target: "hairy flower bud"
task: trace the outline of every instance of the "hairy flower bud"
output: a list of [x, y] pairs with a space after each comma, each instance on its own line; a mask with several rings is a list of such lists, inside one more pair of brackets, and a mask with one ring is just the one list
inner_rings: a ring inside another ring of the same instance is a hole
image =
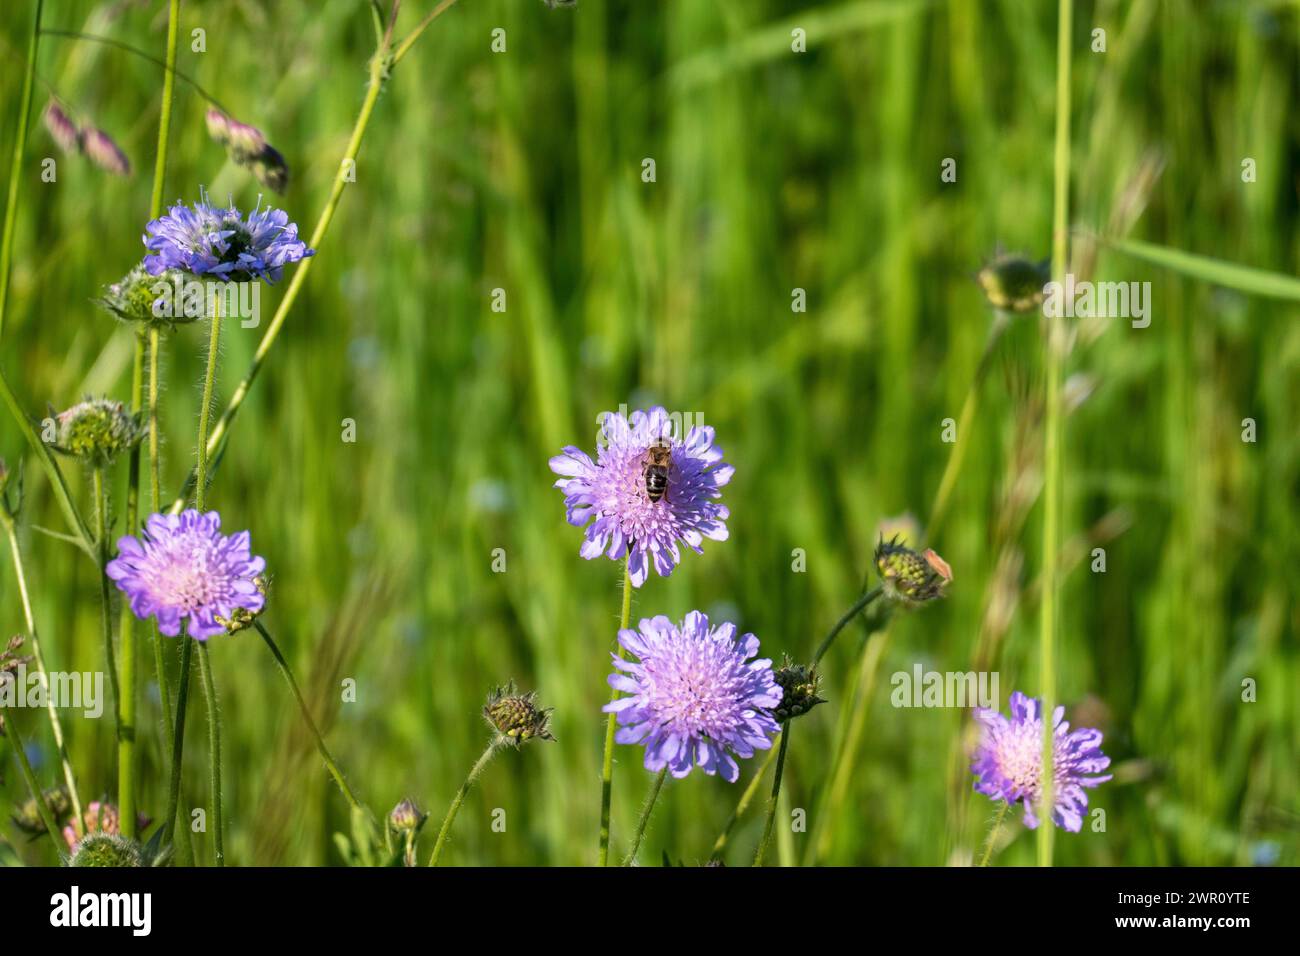
[[160, 275], [151, 275], [142, 264], [137, 264], [121, 280], [106, 287], [104, 295], [94, 302], [126, 323], [136, 323], [168, 329], [180, 324], [193, 322], [196, 316], [181, 308], [157, 308], [158, 304], [167, 302], [166, 293], [174, 289], [181, 274], [178, 270], [166, 270]]
[[514, 683], [510, 682], [504, 687], [498, 687], [489, 696], [483, 711], [484, 717], [505, 741], [516, 746], [532, 738], [554, 740], [548, 729], [552, 708], [542, 709], [536, 706], [536, 692], [521, 694], [517, 693]]
[[129, 839], [116, 834], [104, 833], [94, 833], [88, 835], [79, 842], [69, 865], [75, 867], [141, 867], [145, 865], [143, 851], [139, 844]]
[[774, 671], [773, 676], [776, 683], [782, 690], [782, 701], [772, 713], [780, 723], [804, 714], [817, 705], [826, 702], [818, 693], [821, 678], [815, 667], [794, 663], [787, 654], [783, 659], [781, 667]]
[[919, 553], [899, 544], [897, 536], [886, 543], [882, 536], [875, 552], [875, 563], [888, 598], [907, 606], [915, 606], [943, 596], [952, 576], [951, 568], [937, 553], [930, 549]]
[[394, 830], [401, 832], [414, 831], [419, 829], [427, 817], [418, 807], [413, 800], [408, 798], [403, 800], [393, 808], [389, 815], [389, 821]]
[[105, 399], [88, 399], [57, 415], [58, 437], [57, 449], [63, 453], [77, 457], [92, 467], [107, 467], [123, 452], [134, 446], [140, 439], [146, 429], [139, 416], [130, 412], [122, 402]]

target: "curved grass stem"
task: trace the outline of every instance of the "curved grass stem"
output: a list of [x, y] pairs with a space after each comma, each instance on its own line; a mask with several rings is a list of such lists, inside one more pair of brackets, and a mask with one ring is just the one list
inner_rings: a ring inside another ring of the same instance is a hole
[[49, 834], [57, 852], [62, 855], [60, 848], [63, 844], [63, 838], [26, 754], [25, 742], [14, 721], [10, 720], [6, 722], [6, 734], [12, 738], [12, 749], [24, 780], [34, 800], [38, 813]]
[[327, 746], [321, 733], [311, 714], [306, 702], [287, 662], [277, 644], [261, 623], [255, 620], [254, 626], [275, 659], [277, 666], [293, 694], [305, 723], [312, 734], [319, 753], [324, 761], [329, 772], [352, 808], [363, 812], [377, 828], [378, 823], [371, 809], [356, 796]]
[[779, 748], [769, 748], [765, 758], [743, 792], [741, 797], [713, 845], [709, 862], [719, 862], [735, 825], [748, 809], [758, 791], [761, 782], [767, 770], [776, 759]]

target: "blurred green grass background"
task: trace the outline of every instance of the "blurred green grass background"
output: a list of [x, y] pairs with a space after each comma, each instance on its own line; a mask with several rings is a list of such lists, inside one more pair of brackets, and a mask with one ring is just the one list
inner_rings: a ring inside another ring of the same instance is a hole
[[[488, 737], [478, 711], [492, 686], [512, 677], [553, 706], [556, 740], [499, 757], [468, 798], [445, 859], [452, 864], [584, 864], [594, 861], [606, 676], [619, 607], [617, 564], [581, 561], [546, 459], [567, 443], [593, 448], [599, 412], [624, 404], [702, 413], [738, 472], [726, 492], [731, 536], [637, 593], [633, 616], [704, 609], [759, 635], [765, 654], [805, 656], [859, 592], [881, 520], [911, 511], [923, 524], [954, 446], [941, 441], [942, 420], [959, 416], [995, 318], [972, 277], [1000, 246], [1044, 258], [1050, 246], [1055, 5], [1021, 0], [977, 2], [582, 1], [574, 10], [515, 0], [461, 0], [393, 72], [313, 274], [238, 422], [209, 499], [231, 529], [248, 527], [275, 575], [267, 623], [294, 665], [341, 764], [379, 814], [410, 795], [437, 821]], [[1118, 779], [1090, 793], [1107, 829], [1057, 838], [1060, 864], [1300, 863], [1300, 662], [1297, 658], [1300, 342], [1296, 305], [1219, 290], [1087, 242], [1119, 221], [1139, 239], [1292, 275], [1297, 267], [1300, 13], [1293, 2], [1100, 2], [1076, 6], [1072, 205], [1075, 257], [1096, 250], [1095, 278], [1153, 283], [1151, 328], [1113, 321], [1082, 328], [1065, 370], [1092, 393], [1066, 420], [1064, 520], [1074, 560], [1065, 579], [1057, 688], [1071, 713], [1103, 727]], [[956, 572], [948, 600], [896, 620], [883, 641], [855, 622], [825, 660], [825, 706], [799, 721], [785, 776], [785, 810], [806, 809], [811, 835], [778, 827], [780, 862], [936, 865], [969, 861], [993, 813], [964, 768], [970, 721], [958, 710], [892, 708], [891, 673], [995, 668], [1003, 691], [1036, 692], [1040, 334], [1034, 317], [1017, 319], [994, 347], [948, 514], [931, 541]], [[44, 37], [38, 71], [59, 96], [119, 140], [136, 169], [122, 181], [58, 153], [37, 120], [50, 86], [37, 86], [1, 363], [33, 416], [91, 393], [127, 398], [133, 337], [88, 301], [142, 256], [160, 98], [160, 68], [107, 46]], [[295, 177], [280, 205], [308, 232], [322, 206], [362, 96], [373, 31], [364, 2], [184, 2], [179, 66], [287, 155]], [[261, 643], [249, 633], [211, 644], [224, 721], [226, 853], [237, 864], [333, 864], [348, 815]], [[24, 536], [38, 622], [54, 669], [102, 669], [95, 571], [70, 547], [31, 530], [62, 525], [43, 474], [29, 466]], [[735, 786], [697, 774], [666, 787], [640, 858], [702, 862], [757, 761]], [[194, 200], [201, 185], [248, 208], [261, 190], [205, 136], [202, 98], [178, 83], [165, 198]], [[164, 358], [164, 482], [169, 502], [192, 460], [205, 332], [192, 326], [169, 338]], [[47, 0], [46, 27], [107, 35], [163, 56], [165, 3]], [[112, 723], [64, 716], [85, 801], [116, 791]], [[11, 148], [31, 4], [10, 2], [0, 16], [2, 156]], [[159, 817], [167, 794], [151, 651], [142, 643], [142, 810]], [[636, 748], [619, 747], [614, 784], [614, 855], [620, 859], [649, 781]], [[207, 805], [205, 718], [196, 688], [191, 701], [183, 807]], [[245, 369], [263, 330], [232, 327], [222, 342], [221, 403]], [[44, 783], [58, 771], [42, 714], [19, 714]], [[727, 862], [748, 862], [763, 818], [760, 798], [734, 833]], [[50, 852], [5, 824], [0, 859], [50, 862]], [[8, 557], [0, 568], [0, 629], [24, 627]], [[997, 862], [1031, 864], [1034, 845], [1016, 822]], [[9, 757], [0, 812], [27, 798]], [[0, 456], [24, 458], [23, 436], [3, 418]], [[837, 748], [852, 753], [837, 793], [830, 787]], [[433, 3], [403, 3], [400, 35]], [[57, 156], [58, 183], [40, 183], [37, 162]], [[1090, 547], [1106, 547], [1107, 572], [1090, 572]], [[64, 468], [83, 503], [89, 483], [71, 464]], [[339, 684], [355, 677], [357, 703], [340, 704]], [[790, 52], [792, 28], [807, 30], [808, 52]], [[944, 158], [957, 159], [957, 182], [939, 181]], [[792, 289], [807, 290], [807, 313], [791, 312]], [[1241, 702], [1243, 678], [1258, 682], [1258, 702]], [[506, 53], [490, 52], [492, 29], [506, 30]], [[1242, 158], [1256, 160], [1258, 181], [1242, 183]], [[1240, 440], [1245, 417], [1258, 422], [1258, 442]], [[206, 53], [190, 51], [192, 29], [206, 30]], [[357, 442], [341, 442], [343, 418], [355, 419]], [[507, 312], [490, 311], [495, 288], [506, 289]], [[645, 157], [656, 159], [656, 183], [640, 180]], [[267, 318], [283, 289], [263, 290]], [[119, 534], [124, 466], [115, 480]]]

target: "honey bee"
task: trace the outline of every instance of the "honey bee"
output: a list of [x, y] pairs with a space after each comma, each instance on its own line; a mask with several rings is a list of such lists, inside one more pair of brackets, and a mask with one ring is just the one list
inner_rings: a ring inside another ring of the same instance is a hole
[[651, 502], [658, 502], [663, 498], [667, 490], [672, 448], [668, 442], [660, 437], [649, 447], [642, 459], [642, 468], [647, 496]]

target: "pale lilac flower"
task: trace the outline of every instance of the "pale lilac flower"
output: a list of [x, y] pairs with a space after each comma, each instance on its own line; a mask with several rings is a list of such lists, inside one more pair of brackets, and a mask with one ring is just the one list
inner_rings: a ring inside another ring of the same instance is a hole
[[[693, 426], [683, 439], [674, 435], [674, 424], [663, 407], [635, 411], [627, 418], [609, 411], [602, 416], [602, 442], [595, 461], [575, 446], [568, 446], [548, 464], [561, 477], [554, 485], [564, 492], [568, 523], [585, 528], [586, 539], [579, 553], [589, 560], [605, 554], [614, 561], [628, 555], [628, 570], [634, 587], [644, 584], [651, 564], [660, 576], [667, 577], [680, 561], [679, 542], [700, 554], [703, 539], [726, 540], [728, 508], [718, 503], [722, 487], [730, 481], [735, 467], [722, 462], [723, 451], [714, 445], [714, 429], [706, 426]], [[647, 488], [646, 467], [650, 447], [661, 441], [671, 446], [666, 488], [659, 500], [653, 500]]]
[[[1039, 821], [1035, 805], [1041, 802], [1041, 778], [1043, 735], [1040, 701], [1015, 691], [1010, 698], [1010, 719], [995, 711], [978, 707], [973, 714], [982, 727], [982, 737], [974, 753], [971, 769], [976, 775], [975, 790], [993, 798], [1024, 805], [1024, 821], [1027, 828], [1037, 828]], [[1071, 832], [1079, 832], [1088, 801], [1084, 788], [1090, 788], [1112, 779], [1110, 774], [1098, 775], [1110, 765], [1110, 759], [1099, 750], [1103, 734], [1097, 729], [1081, 729], [1070, 732], [1068, 723], [1063, 720], [1064, 707], [1057, 707], [1053, 714], [1053, 808], [1050, 816], [1056, 825]]]
[[770, 711], [782, 702], [782, 691], [775, 681], [770, 659], [754, 659], [760, 643], [752, 633], [736, 638], [736, 627], [729, 622], [711, 629], [707, 616], [698, 611], [689, 612], [679, 627], [663, 615], [640, 621], [639, 630], [621, 629], [618, 642], [638, 659], [632, 662], [613, 655], [615, 670], [608, 678], [609, 685], [629, 695], [605, 705], [604, 712], [616, 713], [620, 727], [616, 739], [619, 744], [641, 744], [645, 746], [644, 768], [655, 773], [667, 767], [674, 777], [686, 777], [694, 766], [734, 783], [740, 771], [733, 755], [749, 759], [757, 749], [769, 749], [778, 725]]
[[105, 574], [127, 595], [132, 612], [140, 619], [156, 616], [160, 633], [177, 637], [184, 621], [189, 636], [201, 640], [229, 631], [231, 623], [262, 610], [265, 602], [263, 576], [266, 561], [250, 553], [250, 536], [246, 530], [230, 536], [220, 534], [220, 515], [214, 511], [203, 514], [191, 508], [178, 515], [152, 514], [141, 537], [124, 536], [118, 540], [118, 556], [106, 565]]
[[273, 283], [280, 278], [284, 265], [315, 254], [298, 238], [297, 225], [289, 222], [285, 213], [271, 207], [254, 209], [245, 220], [233, 204], [223, 209], [207, 202], [206, 197], [191, 207], [179, 204], [170, 207], [167, 214], [148, 223], [144, 244], [151, 254], [144, 257], [144, 264], [150, 275], [159, 275], [171, 268], [230, 281], [247, 281], [261, 279]]

